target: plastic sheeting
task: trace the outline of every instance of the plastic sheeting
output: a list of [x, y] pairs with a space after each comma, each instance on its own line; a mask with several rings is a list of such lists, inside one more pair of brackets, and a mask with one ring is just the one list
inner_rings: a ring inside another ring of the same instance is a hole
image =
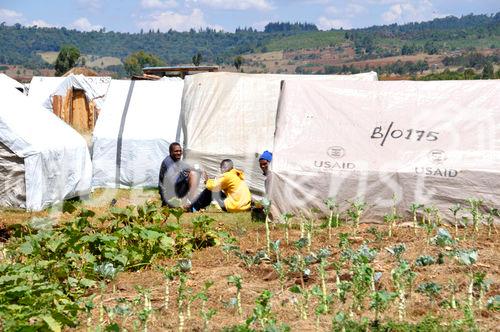
[[[65, 199], [88, 193], [90, 189], [92, 170], [90, 156], [85, 141], [78, 133], [40, 105], [33, 102], [16, 90], [6, 86], [0, 82], [0, 96], [4, 105], [0, 108], [0, 141], [13, 153], [24, 160], [24, 173], [26, 200], [25, 205], [19, 206], [28, 210], [37, 211]], [[14, 176], [11, 181], [19, 181]]]
[[68, 88], [83, 89], [88, 99], [95, 102], [97, 107], [101, 108], [104, 102], [111, 79], [110, 77], [87, 77], [89, 76], [79, 75], [71, 75], [67, 77], [33, 77], [31, 81], [28, 96], [30, 99], [48, 109], [52, 109], [52, 96], [57, 95], [66, 95]]
[[181, 79], [152, 81], [127, 81], [113, 80], [110, 85], [107, 96], [94, 130], [93, 141], [93, 160], [94, 168], [93, 187], [157, 187], [159, 171], [162, 160], [168, 155], [168, 148], [171, 143], [177, 140], [180, 134], [179, 121], [183, 83]]
[[14, 79], [2, 73], [0, 73], [0, 80], [3, 81], [4, 85], [10, 86], [18, 90], [19, 91], [24, 93], [25, 89], [25, 86]]
[[98, 109], [101, 109], [111, 81], [111, 77], [87, 77], [83, 75], [75, 75], [71, 74], [63, 80], [53, 92], [48, 96], [43, 105], [47, 108], [52, 109], [52, 96], [66, 96], [68, 89], [76, 89], [83, 90], [88, 101], [93, 101]]
[[47, 108], [44, 104], [48, 101], [52, 93], [57, 90], [57, 87], [67, 78], [63, 77], [42, 77], [34, 76], [30, 83], [30, 87], [28, 93], [28, 98], [35, 103], [39, 105], [44, 105], [44, 107]]
[[186, 77], [183, 95], [181, 119], [184, 137], [185, 156], [188, 161], [200, 163], [212, 175], [219, 173], [219, 164], [222, 159], [229, 158], [235, 162], [235, 167], [244, 170], [246, 175], [246, 181], [252, 193], [258, 196], [264, 194], [264, 179], [258, 165], [258, 155], [265, 150], [273, 151], [276, 113], [280, 90], [280, 82], [285, 79], [310, 82], [315, 81], [357, 80], [377, 81], [377, 76], [375, 72], [355, 75], [283, 75], [261, 74], [217, 73], [204, 73]]
[[404, 213], [413, 202], [439, 208], [441, 214], [449, 214], [449, 208], [456, 203], [467, 206], [468, 198], [482, 199], [485, 205], [498, 208], [500, 201], [500, 114], [500, 80], [487, 81], [383, 82], [314, 82], [284, 81], [278, 114], [273, 161], [273, 175], [269, 197], [279, 212], [305, 210], [312, 208], [326, 209], [323, 200], [333, 196], [344, 210], [349, 205], [348, 201], [362, 201], [367, 203], [366, 216], [381, 216], [390, 212], [394, 194], [399, 213]]

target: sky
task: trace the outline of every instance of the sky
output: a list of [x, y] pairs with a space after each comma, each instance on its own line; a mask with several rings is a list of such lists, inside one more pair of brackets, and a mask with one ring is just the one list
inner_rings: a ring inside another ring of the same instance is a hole
[[251, 27], [261, 31], [268, 22], [307, 22], [316, 24], [320, 30], [360, 28], [377, 25], [426, 21], [450, 15], [458, 16], [470, 14], [493, 14], [500, 11], [500, 0], [320, 0], [99, 0], [0, 0], [0, 21], [10, 25], [17, 23], [27, 26], [52, 27], [63, 27], [85, 31], [97, 30], [104, 28], [108, 31], [127, 32], [131, 33], [153, 29], [165, 32], [170, 29], [182, 31], [207, 27], [232, 32], [239, 27]]

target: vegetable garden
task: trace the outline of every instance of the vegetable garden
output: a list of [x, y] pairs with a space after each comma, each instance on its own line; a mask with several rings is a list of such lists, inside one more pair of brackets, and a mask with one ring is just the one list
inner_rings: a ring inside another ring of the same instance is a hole
[[450, 208], [458, 226], [445, 224], [440, 212], [431, 206], [414, 204], [405, 211], [389, 208], [383, 224], [371, 223], [362, 216], [367, 204], [354, 201], [346, 211], [341, 211], [334, 199], [325, 199], [325, 206], [331, 213], [324, 219], [315, 210], [302, 215], [268, 216], [270, 202], [262, 201], [266, 215], [262, 222], [250, 221], [250, 213], [229, 214], [211, 210], [186, 214], [180, 209], [161, 208], [156, 198], [136, 206], [124, 199], [114, 206], [92, 210], [84, 203], [65, 203], [61, 214], [57, 218], [18, 212], [3, 215], [14, 215], [14, 221], [0, 218], [0, 329], [4, 331], [59, 331], [63, 330], [116, 331], [210, 331], [214, 330], [239, 331], [495, 331], [500, 317], [500, 298], [498, 236], [494, 221], [498, 211], [475, 199]]

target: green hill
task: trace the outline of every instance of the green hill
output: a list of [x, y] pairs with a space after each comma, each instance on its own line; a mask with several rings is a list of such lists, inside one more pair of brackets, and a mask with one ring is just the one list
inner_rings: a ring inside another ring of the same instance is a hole
[[451, 16], [426, 22], [401, 25], [396, 24], [359, 29], [320, 31], [312, 24], [270, 23], [263, 33], [250, 28], [238, 29], [233, 33], [216, 31], [212, 29], [185, 32], [169, 31], [165, 33], [154, 31], [133, 34], [108, 31], [81, 32], [64, 28], [48, 28], [0, 25], [0, 64], [20, 65], [32, 69], [50, 68], [51, 64], [43, 59], [39, 54], [51, 54], [45, 52], [58, 52], [63, 44], [72, 44], [78, 47], [82, 53], [97, 58], [105, 57], [117, 59], [111, 68], [121, 66], [119, 62], [132, 53], [141, 50], [157, 55], [170, 65], [190, 63], [193, 55], [199, 52], [203, 58], [203, 63], [211, 63], [232, 65], [234, 57], [238, 55], [248, 55], [273, 51], [295, 51], [303, 49], [313, 49], [334, 48], [340, 52], [353, 51], [352, 59], [357, 61], [423, 53], [430, 54], [439, 54], [461, 50], [484, 49], [500, 49], [500, 12], [493, 15], [469, 15], [458, 18]]

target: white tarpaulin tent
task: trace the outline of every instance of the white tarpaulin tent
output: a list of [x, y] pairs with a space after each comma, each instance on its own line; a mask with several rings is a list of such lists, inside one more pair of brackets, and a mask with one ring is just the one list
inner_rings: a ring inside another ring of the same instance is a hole
[[33, 211], [37, 211], [68, 198], [86, 194], [90, 191], [92, 168], [89, 152], [84, 140], [78, 133], [40, 105], [35, 103], [18, 91], [0, 82], [0, 96], [4, 105], [0, 108], [0, 206], [19, 207]]
[[[37, 104], [42, 105], [47, 108], [47, 102], [52, 94], [56, 91], [58, 86], [67, 78], [63, 77], [44, 77], [34, 76], [30, 83], [30, 87], [28, 92], [28, 96], [30, 100]], [[49, 103], [49, 108], [51, 108]]]
[[2, 73], [0, 73], [0, 81], [3, 81], [3, 85], [8, 86], [10, 86], [18, 90], [19, 91], [24, 93], [25, 91], [25, 86], [14, 79]]
[[180, 134], [179, 121], [183, 83], [182, 79], [172, 79], [153, 81], [130, 81], [112, 80], [107, 96], [94, 130], [93, 139], [93, 162], [94, 168], [93, 187], [157, 187], [159, 171], [162, 160], [168, 155], [169, 144], [177, 140]]
[[258, 155], [265, 150], [273, 151], [273, 141], [275, 129], [275, 122], [280, 90], [280, 82], [285, 79], [303, 81], [319, 81], [323, 82], [340, 80], [373, 81], [378, 80], [375, 72], [355, 75], [284, 75], [264, 74], [208, 73], [199, 74], [186, 77], [182, 101], [182, 108], [181, 119], [184, 137], [185, 156], [188, 160], [202, 164], [212, 176], [218, 173], [220, 161], [225, 158], [233, 159], [235, 167], [243, 169], [246, 174], [246, 180], [252, 192], [258, 195], [262, 194], [264, 190], [264, 180], [258, 165]]
[[362, 201], [367, 203], [367, 216], [381, 216], [389, 212], [394, 194], [401, 214], [414, 202], [439, 208], [442, 214], [449, 213], [448, 209], [457, 202], [465, 206], [468, 198], [482, 199], [489, 207], [498, 207], [500, 203], [500, 113], [500, 80], [483, 81], [445, 81], [423, 82], [400, 81], [388, 82], [316, 82], [284, 81], [277, 118], [270, 199], [280, 212], [314, 208], [325, 209], [323, 201], [332, 196], [345, 208], [349, 201]]
[[34, 76], [31, 81], [28, 96], [32, 100], [48, 109], [52, 109], [52, 96], [57, 95], [64, 96], [69, 88], [84, 90], [87, 98], [95, 102], [96, 106], [100, 109], [104, 102], [111, 79], [110, 77], [93, 77], [81, 75], [74, 75], [72, 74], [66, 77], [42, 77]]
[[97, 108], [101, 109], [111, 81], [111, 77], [88, 77], [80, 74], [76, 75], [71, 74], [63, 79], [54, 91], [50, 92], [43, 104], [47, 108], [52, 108], [52, 96], [66, 96], [68, 89], [74, 89], [83, 90], [87, 99], [88, 100], [94, 102]]

